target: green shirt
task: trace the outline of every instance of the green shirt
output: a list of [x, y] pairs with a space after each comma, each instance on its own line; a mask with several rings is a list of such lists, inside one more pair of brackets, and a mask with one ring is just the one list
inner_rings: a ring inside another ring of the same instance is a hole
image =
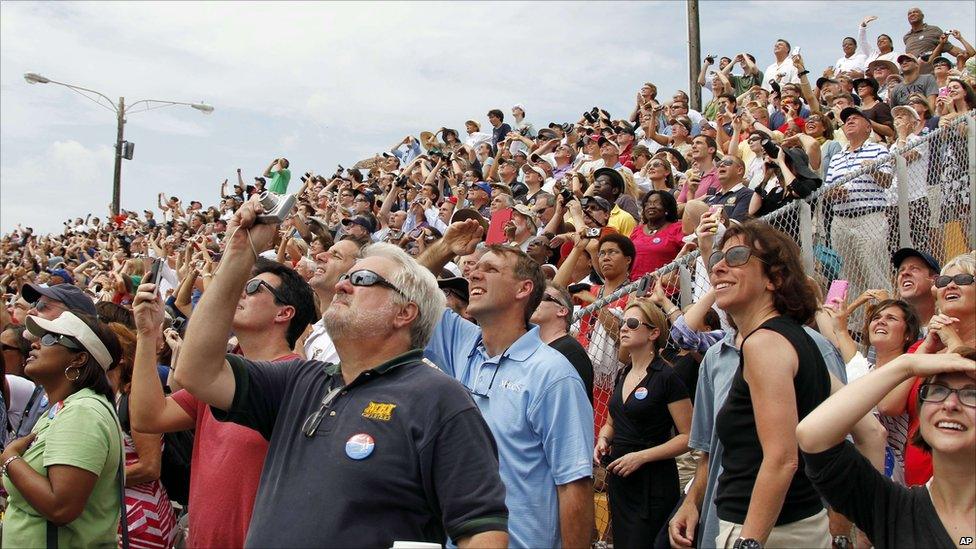
[[[47, 468], [54, 465], [70, 465], [97, 474], [98, 479], [81, 515], [70, 523], [59, 528], [59, 547], [117, 547], [120, 512], [119, 490], [117, 475], [122, 450], [121, 430], [105, 398], [86, 388], [74, 393], [63, 401], [63, 407], [54, 414], [44, 413], [32, 430], [38, 436], [23, 456], [24, 461], [40, 474], [47, 477]], [[47, 520], [32, 508], [6, 475], [3, 481], [9, 495], [7, 509], [4, 516], [2, 538], [2, 547], [46, 547]]]
[[279, 169], [278, 171], [272, 172], [270, 184], [268, 190], [271, 192], [278, 194], [286, 194], [290, 178], [290, 169]]

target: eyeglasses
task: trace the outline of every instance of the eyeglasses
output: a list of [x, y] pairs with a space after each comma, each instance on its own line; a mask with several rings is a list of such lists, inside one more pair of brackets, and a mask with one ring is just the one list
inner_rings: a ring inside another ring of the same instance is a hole
[[[716, 265], [724, 259], [729, 267], [738, 267], [746, 264], [753, 255], [750, 247], [742, 245], [733, 247], [725, 251], [716, 251], [711, 254], [708, 259], [708, 266], [709, 270], [713, 270]], [[764, 263], [766, 262], [757, 256], [756, 259]]]
[[323, 398], [318, 409], [311, 415], [307, 418], [303, 425], [302, 430], [305, 437], [310, 438], [315, 435], [317, 429], [328, 412], [332, 402], [342, 390], [344, 386], [340, 386], [331, 389]]
[[42, 336], [40, 341], [42, 346], [49, 347], [56, 345], [60, 345], [69, 349], [77, 351], [85, 350], [83, 346], [71, 337], [61, 334], [47, 333]]
[[924, 402], [937, 403], [945, 401], [952, 393], [956, 393], [960, 403], [966, 406], [976, 408], [976, 388], [969, 388], [953, 389], [940, 384], [930, 383], [924, 384], [920, 387], [919, 396]]
[[55, 306], [59, 306], [63, 305], [60, 302], [50, 301], [39, 298], [39, 299], [29, 305], [39, 313], [44, 311], [51, 307]]
[[650, 165], [651, 167], [660, 168], [666, 168], [665, 164], [659, 161], [655, 162], [651, 162]]
[[942, 275], [937, 277], [934, 282], [935, 287], [942, 288], [949, 286], [950, 282], [954, 282], [958, 286], [972, 285], [974, 282], [974, 276], [969, 274], [958, 274], [954, 276]]
[[362, 269], [353, 272], [344, 274], [339, 278], [339, 283], [348, 280], [351, 285], [359, 287], [369, 287], [377, 285], [393, 290], [402, 296], [406, 297], [398, 288], [378, 274], [370, 270]]
[[633, 330], [638, 329], [641, 325], [645, 326], [649, 329], [653, 329], [654, 327], [653, 325], [639, 320], [633, 317], [625, 319], [624, 324], [628, 329]]
[[481, 397], [486, 399], [490, 398], [488, 394], [493, 385], [494, 380], [497, 374], [499, 368], [499, 364], [494, 364], [495, 369], [489, 382], [488, 387], [483, 393], [470, 388], [468, 388], [468, 392], [473, 396]]
[[721, 167], [724, 166], [730, 166], [734, 165], [734, 161], [730, 159], [724, 159], [717, 163], [717, 166]]
[[563, 307], [567, 306], [564, 304], [558, 299], [548, 294], [544, 294], [542, 300], [544, 301], [548, 301], [554, 303], [559, 306]]
[[268, 290], [273, 296], [276, 301], [282, 304], [290, 305], [287, 300], [283, 299], [279, 293], [278, 290], [262, 279], [251, 279], [246, 285], [244, 289], [246, 295], [252, 295], [258, 292], [262, 286], [267, 288]]

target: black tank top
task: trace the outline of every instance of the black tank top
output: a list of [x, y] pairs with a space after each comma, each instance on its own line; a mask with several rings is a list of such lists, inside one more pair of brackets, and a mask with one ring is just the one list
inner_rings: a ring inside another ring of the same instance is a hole
[[[732, 382], [727, 399], [717, 416], [715, 429], [724, 448], [722, 459], [723, 472], [720, 477], [715, 501], [719, 518], [741, 525], [745, 520], [753, 489], [763, 457], [762, 448], [758, 437], [750, 389], [743, 375], [743, 360], [740, 355], [740, 363]], [[798, 366], [793, 382], [796, 399], [798, 420], [802, 419], [830, 395], [830, 379], [824, 360], [815, 342], [796, 321], [782, 315], [765, 321], [757, 330], [770, 330], [785, 337], [797, 352]], [[823, 509], [822, 501], [804, 472], [803, 456], [799, 456], [799, 466], [790, 484], [776, 525], [788, 524], [815, 515]]]

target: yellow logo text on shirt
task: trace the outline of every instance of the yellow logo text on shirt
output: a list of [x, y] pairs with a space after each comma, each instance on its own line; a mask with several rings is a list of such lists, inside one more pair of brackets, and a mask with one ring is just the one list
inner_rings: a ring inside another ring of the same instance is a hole
[[378, 403], [370, 401], [367, 406], [363, 411], [362, 416], [368, 419], [373, 419], [383, 421], [388, 421], [391, 419], [393, 410], [398, 406], [396, 404], [388, 403]]

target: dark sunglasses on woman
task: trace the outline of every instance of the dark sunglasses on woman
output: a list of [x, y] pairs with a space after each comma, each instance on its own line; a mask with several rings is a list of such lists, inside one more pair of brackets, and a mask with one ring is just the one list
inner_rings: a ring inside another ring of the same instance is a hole
[[[715, 251], [708, 257], [708, 267], [710, 271], [724, 258], [728, 267], [738, 267], [746, 264], [753, 255], [750, 247], [743, 245], [730, 247], [727, 251]], [[764, 263], [762, 259], [756, 256], [756, 259]]]
[[77, 342], [70, 337], [62, 334], [47, 333], [42, 336], [40, 340], [41, 345], [47, 347], [58, 345], [74, 350], [84, 350], [84, 348]]
[[936, 277], [934, 284], [936, 288], [944, 288], [948, 286], [950, 282], [954, 282], [958, 286], [972, 285], [974, 282], [974, 275], [966, 274], [958, 274], [953, 276], [943, 275]]
[[639, 320], [632, 317], [625, 319], [624, 324], [628, 329], [632, 330], [636, 330], [642, 325], [646, 326], [649, 330], [654, 328], [653, 325]]

